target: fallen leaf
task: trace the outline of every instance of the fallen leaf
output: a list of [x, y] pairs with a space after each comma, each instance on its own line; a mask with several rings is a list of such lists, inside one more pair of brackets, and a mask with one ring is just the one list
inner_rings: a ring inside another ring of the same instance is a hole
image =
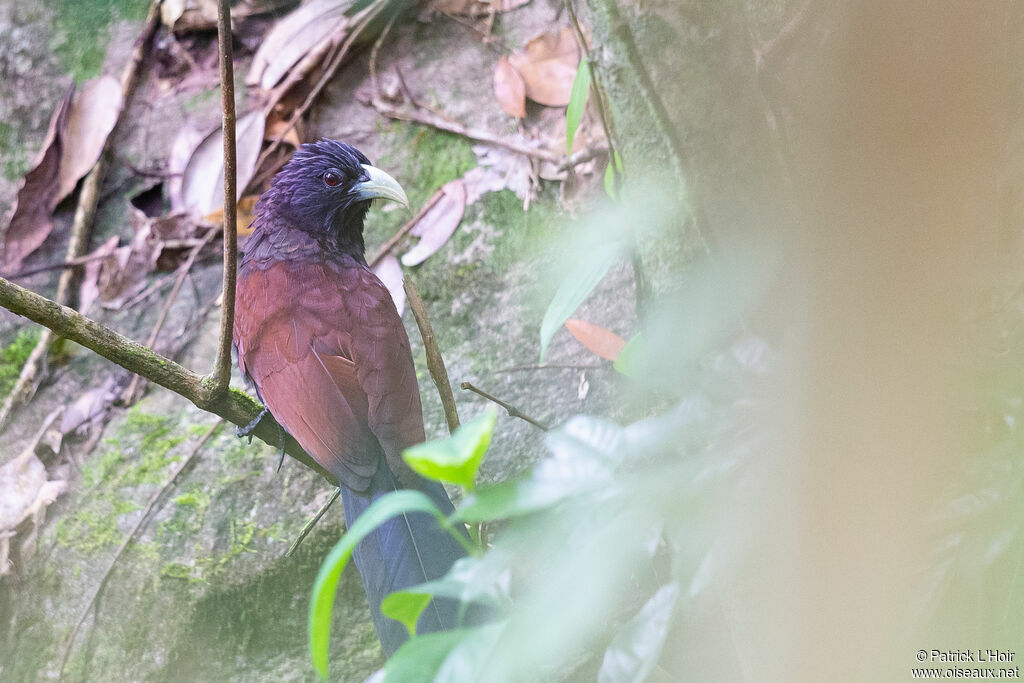
[[102, 385], [89, 390], [79, 396], [76, 400], [65, 406], [59, 427], [59, 431], [64, 434], [74, 433], [84, 424], [105, 413], [119, 395], [117, 381], [112, 377], [108, 377]]
[[[170, 30], [176, 33], [195, 31], [212, 30], [216, 28], [217, 10], [217, 0], [164, 0], [161, 4], [161, 20]], [[233, 2], [230, 10], [233, 24], [240, 19], [273, 11], [287, 5], [294, 4], [294, 0], [247, 0], [243, 2]]]
[[378, 264], [372, 270], [387, 288], [391, 295], [400, 316], [404, 311], [406, 296], [404, 288], [404, 274], [398, 258], [389, 253], [382, 258]]
[[477, 165], [462, 177], [467, 190], [467, 205], [474, 204], [484, 193], [509, 189], [525, 204], [532, 200], [534, 191], [530, 158], [502, 149], [483, 145], [473, 146], [473, 151], [477, 158]]
[[265, 141], [270, 142], [283, 135], [282, 141], [297, 149], [301, 145], [301, 141], [298, 131], [299, 122], [288, 130], [288, 120], [281, 115], [275, 107], [268, 116], [264, 136]]
[[15, 207], [4, 236], [3, 270], [8, 273], [19, 270], [23, 259], [40, 246], [53, 229], [52, 212], [56, 205], [57, 180], [59, 176], [63, 133], [70, 110], [74, 88], [70, 87], [65, 93], [51, 119], [42, 148], [24, 178], [16, 198]]
[[527, 4], [531, 0], [437, 0], [433, 5], [433, 10], [445, 13], [473, 17], [487, 16], [492, 12], [500, 13], [509, 11]]
[[627, 343], [622, 337], [603, 327], [582, 320], [569, 318], [564, 323], [571, 334], [593, 353], [606, 360], [615, 361], [619, 354]]
[[57, 203], [73, 191], [79, 179], [88, 173], [100, 157], [108, 136], [115, 126], [123, 105], [123, 94], [119, 82], [111, 76], [103, 76], [84, 84], [75, 97], [64, 128], [60, 167], [58, 178]]
[[97, 257], [85, 264], [79, 292], [79, 304], [78, 309], [84, 316], [99, 295], [99, 277], [103, 260], [112, 253], [117, 247], [119, 240], [118, 236], [112, 236], [101, 246], [89, 254], [90, 257]]
[[528, 98], [545, 106], [563, 107], [569, 103], [573, 84], [578, 68], [579, 58], [579, 50], [575, 37], [567, 26], [559, 34], [544, 33], [531, 40], [524, 50], [510, 56], [509, 61], [522, 77], [525, 84], [525, 91]]
[[[203, 139], [194, 150], [183, 172], [182, 179], [182, 201], [186, 212], [196, 217], [204, 216], [223, 206], [223, 189], [224, 175], [222, 130], [217, 128]], [[252, 177], [262, 145], [265, 121], [262, 111], [252, 111], [237, 121], [236, 132], [236, 150], [237, 190], [239, 198]]]
[[420, 241], [401, 258], [401, 263], [408, 267], [418, 265], [443, 246], [455, 231], [462, 219], [466, 205], [466, 186], [460, 178], [443, 185], [438, 191], [442, 196], [411, 230], [410, 234], [420, 237]]
[[132, 207], [130, 211], [130, 218], [134, 232], [133, 238], [129, 244], [117, 248], [103, 260], [98, 283], [102, 303], [105, 308], [117, 309], [127, 300], [145, 288], [147, 276], [155, 269], [158, 252], [151, 234], [152, 220], [147, 218], [141, 211]]
[[526, 118], [525, 101], [526, 93], [523, 78], [516, 69], [512, 66], [507, 57], [503, 56], [499, 60], [495, 68], [493, 79], [493, 84], [495, 96], [503, 111], [510, 116], [518, 118]]
[[352, 0], [312, 0], [301, 5], [282, 19], [269, 31], [255, 55], [246, 78], [246, 85], [270, 90], [297, 64], [309, 53], [321, 50], [340, 32], [345, 31], [350, 19], [346, 14], [356, 3]]
[[[251, 224], [255, 217], [254, 210], [255, 205], [259, 198], [259, 195], [249, 195], [240, 199], [237, 203], [236, 208], [236, 232], [239, 237], [247, 237], [252, 233]], [[223, 206], [201, 218], [203, 221], [212, 225], [219, 225], [223, 223]]]
[[179, 130], [172, 145], [168, 160], [168, 174], [167, 187], [168, 199], [173, 213], [182, 213], [187, 211], [182, 194], [183, 176], [186, 167], [193, 153], [203, 139], [202, 133], [190, 124], [185, 124]]

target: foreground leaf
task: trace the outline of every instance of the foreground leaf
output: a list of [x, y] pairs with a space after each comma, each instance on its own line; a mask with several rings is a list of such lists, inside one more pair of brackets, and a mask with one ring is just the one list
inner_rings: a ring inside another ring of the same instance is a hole
[[661, 587], [620, 631], [606, 651], [598, 677], [598, 683], [644, 683], [657, 663], [662, 651], [680, 591], [677, 583], [673, 582]]
[[403, 458], [415, 472], [430, 479], [458, 484], [470, 490], [474, 488], [475, 477], [492, 436], [497, 414], [493, 408], [469, 422], [463, 424], [449, 437], [430, 441], [410, 447], [403, 452]]
[[432, 594], [428, 592], [419, 592], [407, 590], [402, 590], [388, 595], [381, 604], [381, 612], [386, 616], [400, 622], [405, 626], [411, 637], [416, 636], [416, 625], [420, 616], [432, 599]]
[[540, 330], [541, 361], [544, 360], [549, 343], [553, 335], [576, 310], [601, 280], [618, 256], [622, 248], [620, 244], [605, 242], [595, 246], [588, 254], [582, 255], [565, 276], [552, 301], [547, 308]]
[[408, 683], [414, 681], [432, 681], [441, 665], [451, 651], [468, 633], [464, 630], [430, 633], [411, 639], [402, 645], [388, 661], [385, 671], [384, 683]]
[[421, 512], [431, 514], [440, 519], [444, 518], [433, 502], [422, 492], [410, 490], [401, 490], [387, 495], [374, 502], [355, 522], [332, 549], [322, 565], [314, 584], [309, 613], [309, 645], [314, 667], [321, 677], [327, 678], [330, 635], [330, 620], [338, 583], [342, 572], [347, 565], [356, 545], [382, 523], [395, 516], [412, 512]]
[[566, 147], [568, 155], [572, 153], [576, 133], [579, 127], [588, 97], [591, 83], [591, 75], [588, 60], [582, 59], [579, 64], [578, 70], [573, 83], [566, 114]]

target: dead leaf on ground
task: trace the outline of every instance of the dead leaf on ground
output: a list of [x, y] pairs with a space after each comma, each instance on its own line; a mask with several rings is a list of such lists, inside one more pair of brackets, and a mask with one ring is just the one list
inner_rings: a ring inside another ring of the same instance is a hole
[[[254, 210], [255, 205], [259, 198], [259, 195], [249, 195], [240, 199], [237, 204], [236, 219], [236, 230], [238, 237], [247, 237], [252, 233], [251, 224], [255, 217]], [[212, 225], [218, 225], [222, 224], [224, 219], [223, 208], [221, 207], [202, 218], [203, 221]]]
[[434, 10], [446, 13], [472, 17], [486, 16], [493, 12], [500, 13], [512, 10], [528, 4], [531, 0], [435, 0], [432, 6]]
[[155, 270], [159, 251], [152, 235], [153, 220], [147, 217], [140, 210], [130, 207], [130, 218], [134, 233], [132, 240], [128, 245], [118, 247], [102, 261], [98, 283], [102, 305], [106, 308], [118, 309], [130, 298], [145, 288], [147, 276]]
[[558, 34], [544, 33], [531, 40], [524, 50], [510, 56], [509, 61], [522, 77], [528, 98], [543, 105], [557, 107], [562, 107], [568, 105], [580, 58], [578, 45], [572, 31], [566, 26]]
[[105, 414], [119, 395], [117, 381], [112, 377], [108, 377], [103, 384], [87, 391], [81, 395], [77, 399], [65, 406], [59, 427], [59, 431], [63, 434], [75, 433], [85, 424]]
[[[217, 9], [217, 0], [163, 0], [160, 10], [162, 23], [174, 32], [199, 31], [216, 29]], [[245, 0], [241, 2], [232, 2], [231, 15], [233, 21], [274, 11], [289, 5], [295, 4], [295, 0]]]
[[168, 174], [167, 187], [168, 199], [173, 213], [182, 213], [187, 211], [182, 193], [183, 175], [186, 167], [193, 153], [203, 139], [203, 134], [188, 122], [180, 128], [170, 150], [168, 161]]
[[[181, 190], [183, 207], [190, 214], [196, 217], [204, 216], [223, 206], [223, 189], [224, 175], [222, 130], [218, 127], [201, 141], [191, 155], [183, 172]], [[237, 190], [239, 198], [252, 177], [263, 142], [265, 119], [261, 111], [252, 111], [238, 120], [236, 129], [237, 179]]]
[[70, 111], [74, 87], [65, 92], [50, 122], [42, 148], [33, 163], [32, 167], [25, 175], [18, 192], [13, 213], [4, 236], [3, 271], [9, 273], [19, 270], [24, 258], [40, 246], [53, 229], [52, 212], [56, 205], [57, 180], [60, 170], [63, 131]]
[[532, 178], [531, 162], [529, 158], [500, 148], [483, 145], [473, 146], [473, 151], [477, 158], [477, 166], [466, 173], [463, 179], [467, 190], [467, 205], [474, 204], [484, 193], [509, 189], [525, 204], [532, 200], [535, 189]]
[[626, 344], [626, 342], [622, 337], [607, 329], [589, 322], [577, 319], [569, 319], [565, 321], [565, 326], [573, 336], [592, 352], [602, 358], [611, 361], [615, 361]]
[[356, 3], [352, 0], [311, 0], [297, 8], [282, 19], [269, 31], [254, 57], [246, 78], [246, 85], [270, 90], [297, 64], [310, 53], [324, 50], [325, 46], [340, 32], [344, 32], [350, 20], [347, 14]]
[[282, 141], [297, 149], [301, 144], [301, 140], [298, 130], [301, 122], [297, 122], [296, 125], [288, 129], [288, 120], [281, 115], [276, 107], [267, 117], [266, 125], [264, 135], [264, 140], [270, 142], [283, 135]]
[[383, 257], [377, 265], [373, 267], [373, 271], [386, 287], [390, 293], [400, 316], [404, 311], [406, 296], [404, 288], [404, 274], [398, 258], [389, 253]]
[[444, 194], [411, 230], [410, 234], [420, 237], [420, 241], [401, 258], [401, 263], [408, 267], [417, 265], [425, 260], [443, 246], [455, 231], [462, 219], [466, 205], [466, 186], [460, 178], [443, 185], [437, 192]]
[[45, 467], [35, 452], [63, 411], [61, 407], [49, 415], [31, 444], [15, 458], [0, 467], [0, 489], [4, 495], [0, 497], [0, 577], [11, 572], [11, 540], [18, 537], [14, 555], [25, 561], [34, 549], [34, 541], [39, 528], [45, 520], [45, 511], [67, 487], [67, 481], [50, 479]]
[[123, 94], [119, 82], [111, 76], [103, 76], [84, 84], [75, 97], [64, 130], [56, 200], [57, 204], [73, 191], [78, 181], [89, 172], [99, 158], [108, 136], [115, 126], [123, 105]]
[[79, 292], [79, 305], [78, 309], [83, 315], [87, 314], [89, 309], [98, 297], [100, 293], [99, 288], [99, 277], [103, 261], [106, 257], [112, 254], [117, 247], [119, 240], [118, 236], [113, 236], [88, 256], [97, 258], [88, 261], [85, 265]]
[[526, 115], [525, 104], [526, 92], [525, 82], [519, 72], [512, 66], [507, 57], [503, 56], [499, 60], [495, 68], [493, 79], [493, 84], [495, 96], [503, 111], [510, 116], [523, 119]]

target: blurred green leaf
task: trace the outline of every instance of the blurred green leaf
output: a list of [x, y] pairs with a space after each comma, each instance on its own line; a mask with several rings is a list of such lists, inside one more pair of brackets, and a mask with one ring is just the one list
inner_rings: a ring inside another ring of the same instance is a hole
[[431, 514], [443, 520], [443, 516], [429, 497], [419, 491], [401, 490], [387, 495], [374, 502], [355, 522], [332, 549], [322, 565], [314, 584], [309, 613], [309, 646], [315, 669], [322, 678], [327, 678], [330, 634], [330, 619], [337, 586], [342, 572], [347, 565], [355, 546], [378, 526], [392, 517], [411, 512], [422, 512]]
[[472, 631], [451, 649], [433, 678], [434, 683], [462, 683], [466, 681], [482, 681], [488, 679], [487, 672], [491, 659], [491, 654], [498, 643], [504, 629], [505, 622], [488, 624]]
[[493, 408], [471, 421], [463, 424], [449, 437], [430, 441], [410, 447], [403, 452], [403, 457], [412, 469], [423, 476], [430, 479], [458, 484], [469, 490], [473, 490], [476, 475], [492, 436], [497, 414]]
[[616, 149], [606, 169], [604, 177], [604, 187], [607, 195], [613, 199], [618, 199], [620, 193], [621, 187], [617, 187], [617, 184], [621, 185], [623, 173], [623, 167], [621, 157]]
[[416, 625], [421, 614], [431, 600], [432, 596], [428, 591], [423, 593], [407, 591], [399, 591], [386, 596], [381, 605], [381, 610], [384, 615], [400, 622], [405, 626], [411, 636], [416, 636]]
[[607, 241], [595, 245], [586, 253], [581, 253], [567, 273], [547, 309], [541, 327], [540, 338], [541, 352], [540, 359], [544, 360], [548, 345], [553, 335], [576, 310], [605, 275], [622, 250], [622, 243]]
[[417, 681], [433, 681], [441, 665], [450, 652], [467, 634], [464, 630], [430, 633], [411, 639], [401, 646], [388, 661], [385, 670], [384, 683], [407, 683]]
[[620, 631], [606, 651], [598, 676], [598, 683], [641, 683], [646, 680], [658, 662], [671, 622], [674, 610], [680, 591], [677, 583], [673, 582], [661, 587], [645, 604], [641, 609]]
[[621, 374], [631, 377], [637, 375], [637, 365], [639, 356], [642, 352], [643, 338], [642, 333], [638, 333], [628, 341], [626, 345], [619, 354], [613, 365], [614, 369]]
[[590, 89], [591, 81], [591, 75], [588, 60], [585, 58], [580, 60], [578, 70], [574, 80], [566, 113], [566, 134], [567, 154], [572, 154], [573, 143], [583, 114]]
[[506, 607], [511, 600], [510, 595], [511, 574], [509, 567], [511, 560], [507, 555], [492, 551], [483, 558], [465, 557], [457, 560], [447, 574], [440, 579], [407, 588], [401, 592], [414, 594], [448, 598], [459, 601], [465, 604], [476, 603], [496, 608]]

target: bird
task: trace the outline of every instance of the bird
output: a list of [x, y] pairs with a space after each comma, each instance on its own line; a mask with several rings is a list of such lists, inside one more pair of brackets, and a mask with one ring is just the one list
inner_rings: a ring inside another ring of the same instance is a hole
[[[237, 274], [233, 344], [241, 374], [276, 421], [296, 439], [306, 452], [337, 479], [348, 526], [376, 500], [399, 487], [423, 491], [446, 516], [454, 507], [442, 484], [420, 477], [401, 459], [402, 450], [425, 440], [421, 401], [408, 337], [390, 293], [365, 260], [364, 220], [374, 200], [390, 200], [409, 207], [402, 185], [351, 145], [328, 138], [302, 145], [273, 179], [254, 207], [255, 216]], [[381, 601], [391, 592], [440, 578], [465, 554], [464, 545], [427, 513], [411, 513], [390, 519], [358, 544], [352, 556], [364, 586], [376, 632], [388, 657], [409, 637], [404, 626], [381, 613]], [[457, 628], [457, 604], [436, 597], [419, 618], [417, 634]]]

